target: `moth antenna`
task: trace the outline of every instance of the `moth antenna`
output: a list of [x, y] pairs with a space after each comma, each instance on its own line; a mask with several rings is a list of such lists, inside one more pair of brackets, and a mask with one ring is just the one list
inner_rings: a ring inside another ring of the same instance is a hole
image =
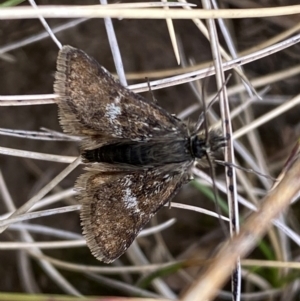
[[[199, 130], [201, 126], [205, 119], [206, 113], [209, 110], [219, 97], [220, 94], [223, 88], [228, 82], [232, 75], [233, 74], [229, 74], [221, 88], [214, 97], [209, 103], [207, 107], [206, 106], [205, 101], [203, 101], [203, 110], [200, 115], [196, 124], [195, 129], [195, 133], [192, 134], [195, 135]], [[204, 99], [204, 91], [202, 94], [202, 99]]]
[[216, 179], [215, 169], [212, 160], [211, 155], [208, 153], [206, 153], [206, 157], [209, 165], [210, 174], [211, 174], [212, 183], [213, 193], [215, 201], [215, 206], [216, 212], [219, 216], [219, 222], [223, 231], [223, 233], [227, 236], [229, 236], [229, 232], [226, 226], [224, 221], [221, 217], [221, 212], [219, 204], [218, 206], [219, 195], [215, 179]]
[[228, 167], [233, 167], [246, 172], [249, 173], [257, 174], [258, 175], [271, 180], [273, 181], [277, 181], [276, 180], [274, 177], [261, 173], [260, 172], [250, 168], [245, 168], [241, 166], [231, 163], [219, 160], [217, 160], [213, 161], [217, 164]]

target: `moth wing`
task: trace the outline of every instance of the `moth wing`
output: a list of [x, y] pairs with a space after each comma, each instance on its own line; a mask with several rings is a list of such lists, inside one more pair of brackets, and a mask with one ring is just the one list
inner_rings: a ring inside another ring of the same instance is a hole
[[82, 136], [92, 140], [95, 145], [101, 145], [104, 141], [107, 142], [121, 138], [138, 141], [167, 136], [176, 136], [180, 133], [186, 134], [187, 129], [184, 124], [154, 103], [132, 92], [124, 87], [116, 80], [112, 76], [105, 68], [99, 65], [97, 61], [90, 57], [81, 50], [68, 46], [63, 46], [58, 55], [57, 64], [57, 71], [55, 77], [54, 89], [55, 93], [59, 95], [58, 100], [60, 122], [65, 132], [70, 134]]
[[105, 173], [91, 170], [80, 177], [77, 182], [76, 187], [79, 191], [78, 198], [82, 206], [80, 214], [83, 230], [83, 234], [92, 253], [97, 259], [108, 263], [113, 261], [122, 255], [132, 243], [140, 231], [149, 221], [154, 214], [166, 203], [170, 200], [186, 180], [186, 166], [180, 165], [178, 170], [174, 174], [174, 167], [172, 163], [172, 169], [165, 166], [161, 169], [151, 169], [128, 173], [116, 172], [109, 172]]

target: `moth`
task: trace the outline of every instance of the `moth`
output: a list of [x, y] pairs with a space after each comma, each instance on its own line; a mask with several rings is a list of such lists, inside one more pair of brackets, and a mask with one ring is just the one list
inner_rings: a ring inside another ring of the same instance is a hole
[[183, 184], [188, 182], [191, 174], [190, 170], [194, 163], [198, 162], [205, 166], [208, 154], [216, 152], [224, 146], [224, 139], [220, 132], [209, 130], [206, 138], [203, 133], [194, 132], [183, 122], [163, 109], [155, 102], [132, 92], [123, 86], [103, 67], [81, 50], [68, 46], [64, 46], [58, 53], [54, 90], [58, 96], [57, 100], [59, 111], [60, 123], [64, 132], [81, 137], [82, 141], [80, 146], [82, 159], [85, 165], [85, 172], [76, 181], [75, 187], [78, 192], [77, 199], [83, 205], [80, 214], [84, 237], [91, 252], [96, 258], [106, 263], [112, 262], [123, 254], [155, 213], [175, 195]]

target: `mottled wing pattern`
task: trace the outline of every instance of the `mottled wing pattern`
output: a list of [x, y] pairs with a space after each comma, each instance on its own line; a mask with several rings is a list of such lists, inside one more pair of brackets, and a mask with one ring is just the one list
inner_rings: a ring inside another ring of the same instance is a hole
[[98, 62], [79, 49], [74, 48], [70, 46], [64, 46], [59, 53], [57, 61], [57, 69], [54, 87], [55, 93], [59, 95], [58, 101], [59, 109], [60, 121], [64, 131], [70, 134], [82, 136], [89, 139], [85, 143], [85, 147], [93, 147], [114, 140], [122, 138], [130, 140], [143, 141], [155, 138], [169, 136], [174, 137], [180, 134], [186, 136], [186, 126], [177, 119], [154, 103], [136, 94], [125, 88], [117, 81], [112, 76], [107, 70], [98, 64]]
[[76, 186], [80, 191], [78, 198], [82, 205], [81, 214], [81, 220], [83, 228], [83, 233], [86, 239], [88, 247], [96, 258], [107, 263], [112, 262], [123, 254], [131, 244], [141, 230], [149, 221], [159, 208], [169, 201], [186, 180], [187, 175], [186, 171], [190, 164], [180, 164], [174, 165], [170, 164], [170, 166], [157, 169], [140, 170], [136, 172], [124, 173], [119, 172], [115, 173], [103, 173], [91, 170], [79, 178]]

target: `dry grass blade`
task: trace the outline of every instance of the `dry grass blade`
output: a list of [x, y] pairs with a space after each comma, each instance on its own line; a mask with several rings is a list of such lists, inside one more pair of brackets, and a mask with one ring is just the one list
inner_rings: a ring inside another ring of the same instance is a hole
[[221, 9], [217, 11], [199, 9], [195, 9], [187, 11], [172, 9], [167, 10], [155, 9], [126, 9], [108, 5], [104, 7], [95, 5], [77, 6], [39, 6], [38, 10], [26, 6], [21, 8], [17, 7], [7, 8], [2, 8], [0, 11], [0, 19], [25, 19], [38, 18], [42, 16], [46, 18], [73, 18], [84, 17], [91, 18], [102, 17], [121, 18], [144, 19], [148, 18], [155, 19], [165, 19], [169, 18], [176, 19], [193, 19], [197, 18], [204, 19], [213, 19], [222, 18], [226, 19], [245, 18], [255, 18], [275, 16], [292, 15], [299, 14], [300, 10], [300, 5], [296, 5], [254, 9]]

